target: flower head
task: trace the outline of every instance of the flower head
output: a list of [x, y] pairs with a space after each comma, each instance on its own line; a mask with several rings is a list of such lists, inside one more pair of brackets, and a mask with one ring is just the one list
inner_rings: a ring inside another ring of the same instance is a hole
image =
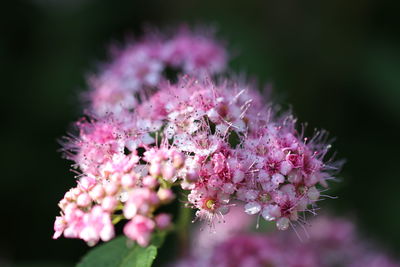
[[[184, 31], [168, 38], [149, 38], [131, 45], [119, 53], [113, 62], [94, 78], [90, 95], [92, 102], [87, 116], [77, 122], [78, 136], [68, 138], [65, 147], [68, 158], [74, 161], [74, 167], [80, 173], [77, 186], [66, 193], [60, 202], [61, 214], [56, 220], [54, 239], [63, 234], [67, 237], [83, 239], [91, 245], [101, 240], [106, 241], [114, 236], [113, 224], [128, 220], [123, 232], [130, 238], [142, 245], [148, 244], [151, 231], [168, 227], [168, 216], [157, 214], [159, 207], [169, 203], [175, 197], [171, 187], [178, 186], [187, 192], [187, 206], [196, 209], [196, 217], [212, 223], [228, 213], [237, 202], [244, 203], [244, 213], [262, 216], [266, 221], [275, 221], [278, 229], [285, 230], [304, 213], [313, 209], [336, 166], [324, 158], [331, 146], [325, 142], [324, 133], [318, 133], [309, 140], [296, 131], [296, 121], [291, 114], [278, 115], [272, 105], [266, 106], [263, 98], [255, 88], [235, 79], [216, 82], [204, 73], [211, 74], [222, 71], [226, 62], [226, 52], [211, 38]], [[181, 68], [189, 74], [180, 76], [177, 82], [167, 82], [161, 74], [167, 65]]]
[[131, 110], [137, 107], [140, 103], [139, 98], [144, 97], [162, 82], [166, 80], [165, 71], [170, 68], [176, 71], [182, 70], [186, 73], [199, 77], [208, 74], [220, 73], [225, 70], [228, 58], [227, 53], [222, 44], [215, 40], [211, 34], [204, 34], [193, 32], [186, 28], [182, 28], [169, 36], [162, 36], [159, 34], [150, 34], [134, 43], [130, 44], [114, 53], [114, 58], [111, 64], [106, 64], [103, 69], [99, 74], [91, 76], [89, 82], [92, 89], [88, 97], [91, 104], [89, 110], [99, 116], [103, 116], [109, 113], [118, 113]]
[[[400, 266], [400, 262], [392, 258], [385, 252], [359, 237], [355, 230], [356, 226], [349, 220], [327, 216], [321, 216], [311, 221], [307, 229], [309, 236], [306, 240], [300, 241], [297, 235], [293, 232], [277, 232], [266, 234], [247, 233], [242, 230], [231, 235], [227, 235], [224, 239], [213, 239], [218, 242], [212, 243], [208, 242], [206, 246], [199, 246], [199, 242], [194, 242], [190, 256], [183, 259], [172, 265], [183, 267], [188, 266], [201, 267], [216, 266], [224, 267], [233, 266], [283, 266], [294, 267], [302, 266], [306, 267], [327, 266], [364, 266], [371, 267], [376, 266], [389, 267]], [[197, 239], [204, 240], [209, 238], [210, 234], [204, 231], [197, 235]]]

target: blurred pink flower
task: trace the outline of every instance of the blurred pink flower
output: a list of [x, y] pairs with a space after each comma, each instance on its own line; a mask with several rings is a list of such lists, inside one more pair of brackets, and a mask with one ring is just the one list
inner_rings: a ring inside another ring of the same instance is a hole
[[185, 266], [198, 267], [207, 267], [216, 266], [221, 267], [242, 266], [301, 267], [342, 266], [391, 267], [400, 266], [400, 262], [396, 261], [387, 254], [375, 247], [371, 247], [370, 243], [359, 237], [355, 231], [356, 227], [352, 222], [344, 219], [332, 217], [320, 216], [316, 219], [311, 221], [310, 227], [307, 228], [309, 236], [306, 240], [300, 241], [297, 235], [293, 232], [277, 232], [265, 234], [257, 233], [245, 233], [242, 231], [233, 235], [226, 236], [226, 238], [217, 240], [213, 243], [208, 243], [208, 246], [193, 246], [192, 251], [190, 256], [171, 265], [172, 266], [187, 267]]
[[139, 245], [143, 246], [147, 246], [149, 243], [151, 237], [151, 233], [152, 233], [155, 227], [155, 225], [154, 221], [146, 217], [141, 215], [137, 215], [125, 225], [124, 229], [124, 233], [126, 236], [132, 240], [137, 241]]

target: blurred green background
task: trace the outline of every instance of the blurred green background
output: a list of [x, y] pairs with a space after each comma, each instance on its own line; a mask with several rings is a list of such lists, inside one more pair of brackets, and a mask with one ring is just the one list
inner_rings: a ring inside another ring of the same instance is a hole
[[1, 207], [0, 241], [0, 265], [44, 266], [46, 262], [51, 266], [69, 265], [77, 262], [88, 249], [82, 241], [63, 239], [52, 241], [53, 221], [58, 212], [57, 203], [67, 189], [74, 185], [73, 174], [69, 172], [69, 162], [60, 157], [58, 139], [69, 130], [69, 125], [81, 115], [79, 95], [85, 88], [85, 75], [94, 70], [99, 62], [107, 58], [107, 48], [111, 41], [123, 41], [127, 34], [139, 34], [145, 24], [162, 27], [188, 22], [193, 25], [203, 24], [217, 26], [219, 38], [226, 39], [235, 56], [232, 65], [234, 70], [257, 78], [260, 84], [272, 83], [273, 87], [273, 98], [285, 107], [291, 107], [302, 122], [307, 121], [310, 129], [315, 127], [324, 128], [337, 137], [334, 148], [347, 162], [342, 173], [342, 182], [332, 186], [331, 195], [337, 195], [339, 199], [320, 203], [325, 209], [329, 208], [340, 214], [357, 218], [362, 232], [392, 252], [400, 251], [400, 171], [400, 143], [400, 27], [399, 10], [394, 1], [242, 1], [136, 1], [51, 0], [3, 1], [0, 11], [1, 31], [0, 40], [1, 106], [2, 174], [0, 188]]

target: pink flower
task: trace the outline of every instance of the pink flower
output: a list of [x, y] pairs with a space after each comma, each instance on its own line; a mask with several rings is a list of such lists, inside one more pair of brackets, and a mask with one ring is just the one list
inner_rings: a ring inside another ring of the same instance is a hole
[[160, 201], [156, 193], [152, 190], [148, 188], [136, 188], [130, 192], [129, 196], [126, 202], [124, 209], [124, 214], [127, 219], [133, 218], [136, 214], [140, 214], [147, 215], [151, 211], [153, 206], [157, 205]]
[[88, 96], [92, 110], [96, 114], [100, 116], [104, 116], [110, 113], [114, 113], [118, 114], [136, 108], [140, 101], [134, 96], [137, 94], [144, 96], [149, 89], [158, 85], [166, 79], [163, 76], [163, 71], [168, 67], [172, 67], [178, 69], [182, 69], [187, 73], [197, 76], [205, 75], [207, 73], [219, 73], [225, 70], [228, 57], [225, 50], [221, 44], [214, 40], [213, 36], [209, 34], [203, 34], [191, 32], [187, 29], [183, 29], [166, 38], [152, 34], [143, 38], [136, 43], [130, 44], [116, 52], [114, 50], [114, 58], [111, 64], [106, 65], [104, 69], [99, 74], [91, 76], [89, 83], [92, 89]]
[[110, 215], [106, 212], [99, 206], [95, 206], [91, 211], [91, 212], [86, 214], [82, 217], [82, 221], [83, 225], [81, 230], [78, 236], [85, 241], [90, 245], [96, 244], [100, 239], [104, 241], [108, 241], [114, 237], [114, 229], [111, 220]]
[[170, 228], [172, 217], [171, 219], [171, 215], [165, 213], [161, 213], [155, 217], [155, 221], [157, 228], [162, 229], [160, 230], [167, 229], [169, 226]]
[[[236, 203], [241, 202], [244, 208], [243, 215], [255, 215], [276, 223], [278, 229], [285, 230], [297, 222], [301, 213], [312, 210], [321, 197], [320, 188], [329, 186], [327, 182], [340, 165], [324, 159], [331, 145], [325, 143], [325, 132], [320, 132], [310, 139], [296, 132], [296, 119], [289, 113], [281, 115], [265, 101], [257, 89], [236, 78], [215, 81], [210, 77], [225, 70], [228, 54], [212, 36], [182, 29], [174, 34], [162, 37], [158, 34], [141, 39], [114, 53], [113, 60], [90, 79], [91, 90], [88, 94], [87, 116], [76, 123], [77, 135], [66, 137], [65, 151], [68, 158], [74, 161], [73, 167], [79, 178], [77, 186], [68, 191], [60, 202], [61, 216], [56, 219], [54, 237], [81, 238], [91, 246], [101, 240], [108, 240], [114, 236], [114, 223], [128, 221], [125, 233], [142, 245], [147, 244], [156, 224], [163, 229], [167, 224], [167, 215], [156, 215], [160, 206], [167, 204], [175, 198], [171, 187], [180, 186], [187, 194], [186, 206], [196, 210], [196, 217], [205, 220], [211, 225], [225, 217]], [[176, 82], [168, 81], [164, 74], [166, 68], [183, 69]]]
[[223, 47], [211, 38], [206, 36], [192, 34], [186, 29], [184, 29], [171, 39], [166, 42], [163, 52], [163, 56], [167, 63], [171, 64], [173, 66], [182, 66], [185, 73], [198, 73], [205, 70], [209, 72], [214, 73], [222, 71], [225, 67], [227, 59], [227, 54]]
[[[265, 234], [259, 233], [244, 233], [243, 229], [230, 235], [221, 236], [219, 231], [214, 233], [207, 233], [201, 232], [197, 235], [195, 240], [200, 239], [206, 241], [205, 245], [199, 245], [199, 242], [193, 244], [190, 256], [172, 265], [177, 266], [207, 267], [216, 266], [222, 267], [237, 266], [285, 266], [289, 267], [346, 266], [358, 267], [363, 266], [378, 266], [389, 267], [400, 266], [400, 263], [359, 237], [355, 231], [356, 227], [351, 221], [339, 218], [322, 216], [311, 222], [311, 226], [307, 228], [309, 232], [309, 238], [302, 240], [293, 232], [274, 232]], [[213, 237], [215, 242], [209, 242]]]
[[57, 216], [55, 221], [54, 224], [54, 230], [55, 232], [53, 236], [53, 239], [56, 239], [61, 236], [66, 227], [66, 223], [63, 217]]
[[132, 240], [137, 241], [139, 245], [143, 246], [147, 246], [150, 241], [152, 231], [153, 231], [156, 225], [155, 225], [154, 221], [146, 217], [141, 215], [137, 215], [125, 225], [124, 229], [124, 233], [126, 236]]

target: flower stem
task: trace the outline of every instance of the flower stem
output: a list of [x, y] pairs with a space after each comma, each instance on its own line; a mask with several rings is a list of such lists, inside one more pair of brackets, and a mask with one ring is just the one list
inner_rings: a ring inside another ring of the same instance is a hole
[[179, 215], [177, 223], [176, 231], [177, 233], [180, 246], [180, 256], [184, 257], [188, 254], [189, 244], [189, 229], [191, 218], [191, 209], [185, 206], [186, 205], [181, 205], [179, 211]]

